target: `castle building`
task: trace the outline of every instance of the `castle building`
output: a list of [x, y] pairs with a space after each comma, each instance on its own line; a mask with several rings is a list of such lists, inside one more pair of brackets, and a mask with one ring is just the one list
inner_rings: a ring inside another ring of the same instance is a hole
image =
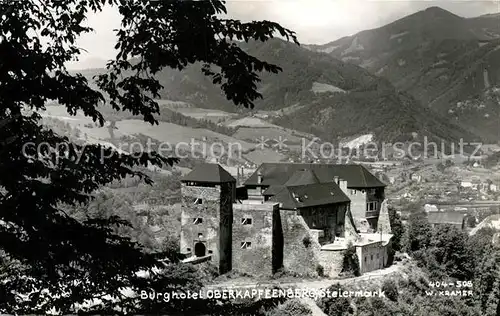
[[282, 187], [286, 187], [294, 183], [309, 185], [314, 183], [331, 184], [337, 184], [350, 201], [351, 211], [356, 221], [359, 230], [366, 232], [375, 231], [382, 201], [385, 199], [384, 192], [385, 184], [363, 166], [354, 164], [345, 165], [327, 164], [307, 164], [263, 163], [256, 171], [245, 183], [245, 186], [248, 190], [249, 198], [255, 198], [260, 199], [260, 195], [271, 196]]
[[182, 179], [182, 204], [181, 251], [187, 257], [208, 258], [218, 266], [220, 274], [233, 269], [254, 275], [262, 274], [269, 275], [281, 269], [299, 274], [336, 276], [342, 272], [343, 252], [349, 247], [356, 247], [362, 273], [382, 268], [388, 264], [388, 249], [391, 237], [389, 221], [384, 194], [385, 184], [361, 165], [263, 163], [240, 188], [236, 189], [236, 180], [218, 164], [203, 164], [196, 167]]
[[183, 178], [181, 182], [181, 232], [180, 245], [181, 253], [198, 257], [211, 256], [211, 260], [219, 269], [220, 274], [231, 270], [232, 256], [232, 240], [233, 206], [236, 194], [236, 181], [227, 171], [217, 164], [203, 164], [198, 166]]

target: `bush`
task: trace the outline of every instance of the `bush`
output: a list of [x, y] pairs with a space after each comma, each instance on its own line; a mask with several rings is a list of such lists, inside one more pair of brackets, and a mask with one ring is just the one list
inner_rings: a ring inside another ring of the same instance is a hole
[[391, 248], [395, 251], [401, 251], [403, 247], [402, 248], [403, 237], [405, 233], [405, 228], [403, 224], [400, 216], [395, 208], [391, 207], [390, 206], [388, 210], [389, 214], [390, 224], [393, 236], [391, 244]]
[[392, 301], [396, 302], [398, 299], [398, 290], [397, 286], [394, 281], [390, 280], [385, 280], [382, 286], [382, 290], [385, 294], [386, 297]]
[[214, 263], [209, 261], [210, 262], [205, 262], [196, 266], [198, 269], [203, 282], [211, 282], [215, 279], [220, 276], [218, 269], [218, 268]]
[[349, 244], [347, 249], [345, 250], [344, 255], [342, 273], [351, 273], [355, 276], [361, 276], [358, 256], [357, 256], [355, 247], [351, 244]]
[[324, 275], [324, 267], [322, 265], [318, 264], [316, 268], [316, 270], [318, 274], [319, 277], [323, 277]]
[[[350, 297], [324, 297], [319, 300], [318, 306], [325, 314], [330, 315], [352, 315], [354, 311], [352, 306]], [[347, 289], [340, 286], [340, 284], [334, 284], [329, 288], [331, 292], [338, 291], [343, 291]]]
[[297, 300], [289, 300], [281, 304], [280, 304], [275, 308], [266, 312], [265, 315], [268, 316], [291, 316], [302, 315], [306, 316], [308, 315], [312, 315], [311, 309]]

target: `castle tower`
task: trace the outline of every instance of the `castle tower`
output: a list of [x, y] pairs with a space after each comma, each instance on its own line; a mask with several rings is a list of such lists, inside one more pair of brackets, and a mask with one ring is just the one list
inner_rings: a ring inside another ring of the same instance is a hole
[[232, 244], [232, 225], [233, 217], [232, 204], [235, 200], [236, 192], [236, 180], [227, 171], [217, 164], [199, 164], [191, 172], [181, 179], [181, 193], [182, 197], [181, 206], [182, 211], [181, 222], [180, 252], [189, 257], [193, 256], [200, 257], [211, 256], [211, 260], [219, 269], [220, 274], [231, 270]]

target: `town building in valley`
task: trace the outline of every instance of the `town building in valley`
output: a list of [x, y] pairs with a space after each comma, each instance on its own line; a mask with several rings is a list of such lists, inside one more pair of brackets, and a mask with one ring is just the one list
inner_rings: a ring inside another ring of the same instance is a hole
[[466, 228], [466, 224], [467, 214], [457, 211], [435, 211], [427, 213], [428, 222], [432, 227], [436, 227], [448, 225], [454, 226], [460, 230], [464, 230]]
[[308, 164], [280, 163], [264, 163], [237, 189], [235, 178], [218, 164], [200, 164], [182, 179], [182, 213], [180, 250], [187, 258], [208, 258], [218, 266], [220, 274], [233, 270], [254, 275], [270, 275], [281, 269], [303, 275], [316, 275], [321, 274], [334, 277], [341, 273], [344, 250], [354, 246], [359, 259], [361, 272], [367, 272], [385, 267], [388, 263], [388, 251], [392, 235], [384, 192], [385, 184], [360, 165]]

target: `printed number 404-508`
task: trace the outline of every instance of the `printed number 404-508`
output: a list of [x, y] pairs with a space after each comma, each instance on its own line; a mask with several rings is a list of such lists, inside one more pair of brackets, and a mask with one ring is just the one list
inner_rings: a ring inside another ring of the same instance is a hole
[[472, 288], [473, 286], [473, 282], [471, 281], [466, 281], [446, 282], [441, 282], [437, 281], [439, 282], [429, 282], [429, 286], [431, 287], [444, 288], [450, 287], [461, 288]]

